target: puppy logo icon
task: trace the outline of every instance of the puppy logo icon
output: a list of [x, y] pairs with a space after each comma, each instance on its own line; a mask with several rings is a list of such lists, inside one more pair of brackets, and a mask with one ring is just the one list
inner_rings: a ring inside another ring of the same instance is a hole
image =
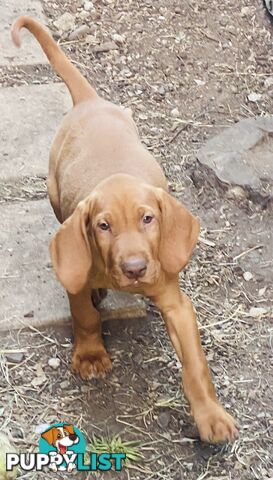
[[65, 471], [72, 472], [76, 467], [75, 461], [79, 454], [85, 455], [86, 448], [86, 443], [83, 435], [77, 428], [72, 425], [61, 423], [57, 423], [41, 434], [41, 438], [39, 444], [39, 453], [50, 455], [50, 460], [49, 467], [55, 472], [60, 471]]
[[6, 471], [11, 472], [15, 467], [19, 466], [24, 471], [36, 471], [40, 472], [47, 468], [54, 472], [64, 471], [68, 472], [81, 471], [90, 472], [114, 470], [120, 472], [126, 459], [126, 454], [122, 452], [107, 452], [99, 453], [90, 451], [90, 446], [87, 448], [86, 442], [84, 436], [78, 428], [68, 423], [56, 423], [50, 426], [39, 426], [40, 435], [39, 446], [39, 452], [23, 453], [13, 453], [11, 452], [6, 454]]

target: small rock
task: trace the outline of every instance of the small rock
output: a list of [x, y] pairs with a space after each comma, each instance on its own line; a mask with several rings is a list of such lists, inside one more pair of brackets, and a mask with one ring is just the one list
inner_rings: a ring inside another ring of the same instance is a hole
[[17, 353], [13, 353], [7, 354], [5, 355], [7, 360], [10, 362], [18, 364], [21, 363], [24, 358], [24, 354], [21, 352], [15, 352]]
[[91, 35], [87, 35], [85, 39], [85, 42], [89, 44], [97, 42], [96, 41], [96, 40], [95, 36]]
[[273, 86], [273, 76], [270, 76], [269, 78], [268, 76], [264, 82], [265, 87], [268, 88], [272, 86]]
[[168, 426], [170, 422], [171, 417], [169, 412], [164, 412], [160, 413], [157, 419], [157, 423], [161, 428], [166, 429]]
[[222, 16], [219, 21], [220, 25], [225, 27], [228, 23], [229, 21], [229, 17], [227, 16]]
[[159, 87], [158, 92], [160, 95], [164, 96], [166, 93], [166, 91], [163, 85]]
[[94, 9], [95, 10], [93, 10], [89, 13], [90, 15], [91, 20], [96, 21], [100, 19], [101, 15], [98, 11]]
[[236, 471], [242, 470], [243, 466], [239, 461], [236, 461], [234, 465], [235, 472]]
[[253, 92], [251, 92], [248, 96], [248, 100], [251, 102], [255, 102], [253, 103], [260, 101], [262, 98], [262, 94], [257, 93]]
[[123, 69], [120, 71], [120, 75], [121, 79], [123, 77], [129, 78], [132, 77], [133, 73], [127, 68]]
[[198, 86], [202, 86], [206, 84], [206, 82], [202, 80], [198, 79], [194, 79], [194, 81]]
[[59, 358], [53, 358], [55, 357], [48, 359], [48, 364], [51, 368], [56, 369], [60, 366], [60, 362], [61, 363]]
[[54, 23], [54, 25], [58, 30], [60, 34], [67, 32], [71, 30], [75, 27], [75, 23], [74, 16], [71, 14], [67, 12], [66, 12], [58, 18]]
[[175, 117], [179, 116], [179, 110], [176, 108], [175, 108], [171, 110], [171, 114], [174, 118]]
[[114, 42], [106, 42], [102, 44], [94, 47], [93, 50], [96, 53], [108, 52], [109, 51], [118, 49], [118, 47], [116, 43]]
[[72, 41], [80, 38], [86, 35], [89, 31], [90, 30], [88, 26], [86, 25], [81, 25], [72, 32], [69, 36], [69, 40]]
[[222, 182], [231, 187], [236, 185], [241, 187], [246, 191], [248, 196], [254, 197], [255, 201], [273, 197], [273, 176], [272, 149], [273, 139], [271, 134], [273, 131], [273, 116], [256, 116], [258, 117], [244, 119], [224, 130], [218, 135], [209, 139], [201, 149], [197, 153], [197, 157], [200, 163], [206, 167]]
[[241, 11], [240, 15], [243, 17], [247, 17], [247, 16], [251, 15], [251, 14], [253, 11], [252, 7], [251, 7], [246, 6], [242, 8]]
[[85, 21], [90, 18], [90, 12], [86, 11], [87, 10], [83, 10], [77, 15], [79, 16], [77, 16], [80, 20]]
[[[231, 47], [229, 46], [232, 46], [231, 42], [224, 42], [222, 45], [222, 49], [225, 50], [229, 48]], [[232, 91], [232, 88], [231, 89]]]
[[242, 187], [238, 186], [233, 186], [235, 187], [230, 187], [227, 192], [227, 197], [229, 198], [244, 199], [247, 197], [247, 193]]
[[260, 289], [259, 288], [258, 295], [260, 297], [264, 296], [264, 295], [266, 291], [267, 287], [264, 287]]
[[116, 33], [111, 36], [111, 37], [114, 42], [119, 45], [123, 44], [125, 41], [125, 37], [126, 36], [122, 35]]
[[89, 11], [93, 10], [94, 8], [93, 2], [89, 1], [86, 1], [84, 4], [84, 10]]
[[45, 383], [47, 379], [42, 367], [41, 363], [38, 363], [34, 365], [34, 367], [36, 370], [36, 374], [37, 376], [33, 379], [31, 383], [33, 387], [38, 387]]
[[67, 380], [64, 381], [60, 383], [60, 388], [64, 390], [69, 388], [70, 386], [70, 382]]
[[31, 385], [34, 387], [38, 387], [42, 385], [46, 382], [46, 376], [44, 375], [43, 375], [35, 377], [31, 382]]
[[156, 381], [152, 381], [151, 385], [150, 386], [151, 390], [154, 391], [161, 387], [162, 385], [161, 383]]
[[171, 374], [168, 379], [168, 383], [172, 384], [172, 385], [176, 384], [176, 380]]
[[253, 276], [251, 272], [247, 271], [243, 273], [243, 277], [247, 282], [253, 279]]
[[238, 92], [238, 87], [236, 85], [232, 85], [231, 88], [232, 93], [237, 94]]
[[257, 318], [268, 313], [268, 309], [261, 307], [251, 307], [249, 313], [250, 316], [254, 318]]
[[143, 25], [137, 23], [136, 25], [135, 23], [135, 31], [139, 33], [142, 33], [144, 28]]

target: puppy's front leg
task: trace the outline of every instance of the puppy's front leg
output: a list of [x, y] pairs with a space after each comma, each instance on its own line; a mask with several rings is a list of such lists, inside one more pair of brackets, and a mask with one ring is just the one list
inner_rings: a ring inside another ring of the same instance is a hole
[[82, 291], [74, 295], [68, 293], [71, 312], [73, 320], [74, 342], [74, 347], [72, 359], [72, 369], [75, 373], [79, 373], [82, 379], [89, 379], [95, 377], [104, 376], [104, 374], [112, 368], [111, 361], [105, 349], [101, 334], [101, 322], [100, 315], [91, 302], [90, 288], [84, 288]]
[[169, 335], [179, 358], [182, 364], [182, 376], [185, 394], [190, 404], [192, 413], [199, 430], [201, 439], [212, 443], [218, 443], [234, 440], [237, 434], [237, 430], [233, 419], [224, 409], [217, 400], [214, 388], [212, 383], [208, 366], [201, 344], [199, 333], [194, 310], [188, 297], [180, 292], [178, 280], [167, 285], [159, 296], [153, 298], [153, 300], [162, 313]]

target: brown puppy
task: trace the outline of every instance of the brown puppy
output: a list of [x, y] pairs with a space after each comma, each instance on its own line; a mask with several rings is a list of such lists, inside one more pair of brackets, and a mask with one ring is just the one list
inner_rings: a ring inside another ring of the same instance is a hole
[[67, 290], [72, 314], [75, 340], [72, 362], [72, 369], [86, 379], [103, 374], [111, 368], [111, 362], [102, 341], [100, 315], [90, 300], [90, 292], [98, 289], [111, 288], [145, 295], [152, 299], [161, 312], [172, 342], [183, 367], [183, 380], [185, 393], [188, 399], [202, 439], [211, 442], [232, 441], [237, 433], [234, 421], [217, 400], [204, 353], [201, 346], [194, 310], [190, 301], [179, 289], [178, 274], [188, 262], [198, 238], [199, 222], [177, 201], [167, 193], [167, 184], [163, 172], [155, 160], [140, 142], [136, 126], [130, 112], [100, 98], [94, 90], [67, 58], [46, 30], [36, 21], [28, 17], [20, 17], [12, 27], [13, 42], [20, 46], [19, 30], [24, 27], [31, 31], [41, 45], [50, 62], [69, 88], [75, 107], [66, 115], [56, 136], [50, 154], [48, 189], [51, 203], [58, 219], [63, 224], [51, 242], [50, 249], [53, 266], [60, 281]]

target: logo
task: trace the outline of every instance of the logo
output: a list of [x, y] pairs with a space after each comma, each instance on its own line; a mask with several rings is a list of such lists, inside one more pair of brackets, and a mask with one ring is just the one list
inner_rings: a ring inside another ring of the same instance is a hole
[[[78, 454], [84, 455], [86, 451], [86, 443], [83, 434], [75, 427], [71, 425], [60, 423], [52, 425], [50, 429], [42, 433], [39, 445], [39, 453], [49, 455], [51, 459], [49, 466], [53, 471], [64, 470], [71, 472], [76, 469], [76, 465], [73, 460], [77, 458]], [[61, 459], [64, 461], [60, 464]]]
[[10, 453], [6, 453], [6, 471], [12, 471], [14, 467], [18, 466], [25, 471], [43, 471], [46, 467], [53, 472], [64, 471], [68, 472], [79, 471], [107, 471], [111, 470], [122, 471], [122, 463], [126, 458], [125, 453], [119, 453], [107, 452], [98, 454], [94, 452], [86, 453], [87, 447], [84, 436], [78, 428], [70, 424], [62, 423], [55, 423], [42, 433], [39, 443], [39, 453], [20, 453], [22, 454]]

